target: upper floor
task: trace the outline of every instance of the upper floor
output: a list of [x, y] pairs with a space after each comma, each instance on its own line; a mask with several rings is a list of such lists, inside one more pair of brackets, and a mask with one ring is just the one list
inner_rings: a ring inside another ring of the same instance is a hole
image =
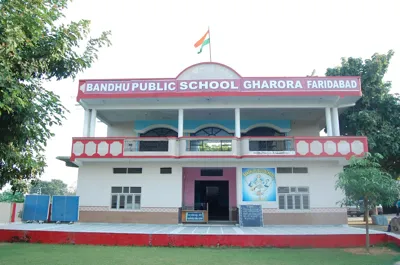
[[[360, 77], [243, 77], [227, 66], [216, 63], [201, 63], [187, 68], [175, 78], [151, 79], [85, 80], [79, 81], [78, 101], [85, 110], [83, 137], [73, 138], [71, 161], [103, 158], [124, 159], [217, 157], [222, 158], [303, 157], [347, 158], [352, 155], [362, 155], [368, 149], [365, 137], [340, 137], [339, 114], [352, 105], [361, 97]], [[107, 138], [94, 138], [97, 119], [107, 125]], [[320, 131], [325, 129], [326, 133], [324, 138]]]

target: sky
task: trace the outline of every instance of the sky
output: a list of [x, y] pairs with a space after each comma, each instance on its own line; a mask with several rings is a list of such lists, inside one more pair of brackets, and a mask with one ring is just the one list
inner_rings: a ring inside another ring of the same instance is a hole
[[[311, 74], [314, 68], [318, 76], [323, 76], [327, 68], [338, 66], [342, 57], [355, 57], [370, 58], [375, 52], [384, 53], [391, 49], [396, 52], [385, 79], [393, 82], [393, 92], [400, 92], [400, 37], [396, 25], [400, 25], [400, 0], [382, 0], [376, 1], [362, 0], [292, 0], [261, 0], [204, 0], [200, 1], [156, 0], [117, 0], [111, 1], [75, 0], [70, 5], [66, 13], [66, 20], [71, 21], [82, 19], [91, 20], [91, 36], [96, 37], [104, 30], [112, 30], [112, 46], [101, 50], [98, 59], [91, 68], [79, 74], [76, 80], [69, 79], [56, 82], [47, 83], [46, 87], [60, 95], [62, 102], [70, 111], [62, 127], [53, 127], [54, 137], [49, 141], [46, 155], [48, 164], [42, 180], [61, 179], [70, 186], [76, 185], [78, 170], [66, 167], [63, 162], [57, 160], [56, 156], [70, 156], [72, 137], [81, 137], [83, 133], [83, 111], [76, 101], [78, 89], [78, 79], [103, 78], [131, 78], [176, 77], [179, 72], [190, 65], [209, 60], [208, 48], [200, 56], [193, 45], [206, 31], [210, 26], [212, 60], [230, 66], [243, 76], [305, 76]], [[106, 125], [100, 123], [96, 124], [96, 136], [106, 136]]]

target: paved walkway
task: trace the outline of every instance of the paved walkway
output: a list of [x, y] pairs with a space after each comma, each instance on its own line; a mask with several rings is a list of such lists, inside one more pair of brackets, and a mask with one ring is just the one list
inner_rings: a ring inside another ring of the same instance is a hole
[[[59, 224], [36, 224], [15, 223], [13, 224], [0, 224], [0, 230], [23, 230], [77, 232], [110, 233], [148, 234], [194, 234], [202, 235], [206, 234], [211, 235], [332, 235], [365, 234], [365, 229], [350, 227], [345, 225], [341, 226], [282, 226], [248, 227], [244, 227], [221, 225], [161, 225], [139, 224], [115, 224], [93, 223]], [[370, 234], [385, 234], [384, 232], [371, 230]]]

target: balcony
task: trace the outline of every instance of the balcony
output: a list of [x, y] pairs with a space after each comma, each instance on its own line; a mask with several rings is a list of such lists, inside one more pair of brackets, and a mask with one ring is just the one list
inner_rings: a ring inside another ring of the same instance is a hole
[[278, 156], [282, 155], [287, 156], [292, 156], [296, 155], [294, 143], [294, 137], [243, 137], [241, 140], [241, 144], [242, 156], [246, 157], [257, 156], [257, 157], [265, 155], [268, 156]]
[[235, 157], [239, 155], [238, 146], [238, 139], [234, 137], [183, 137], [179, 139], [180, 146], [180, 150], [179, 157], [215, 157]]
[[93, 137], [73, 138], [71, 161], [79, 159], [116, 158], [127, 158], [131, 159], [140, 158], [200, 158], [205, 157], [232, 158], [258, 158], [262, 157], [269, 158], [289, 157], [294, 158], [344, 158], [348, 159], [353, 156], [361, 156], [368, 151], [367, 137], [343, 137], [244, 137], [240, 138], [230, 137], [183, 137], [179, 138], [169, 137], [143, 137], [139, 138], [129, 137], [115, 137], [97, 138]]

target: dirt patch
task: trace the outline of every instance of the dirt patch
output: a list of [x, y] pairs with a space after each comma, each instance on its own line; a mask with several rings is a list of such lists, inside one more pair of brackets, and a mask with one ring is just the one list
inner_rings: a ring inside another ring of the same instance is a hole
[[370, 248], [369, 254], [365, 248], [352, 248], [344, 249], [344, 251], [350, 253], [360, 255], [398, 255], [400, 254], [396, 251], [386, 247], [374, 247]]

